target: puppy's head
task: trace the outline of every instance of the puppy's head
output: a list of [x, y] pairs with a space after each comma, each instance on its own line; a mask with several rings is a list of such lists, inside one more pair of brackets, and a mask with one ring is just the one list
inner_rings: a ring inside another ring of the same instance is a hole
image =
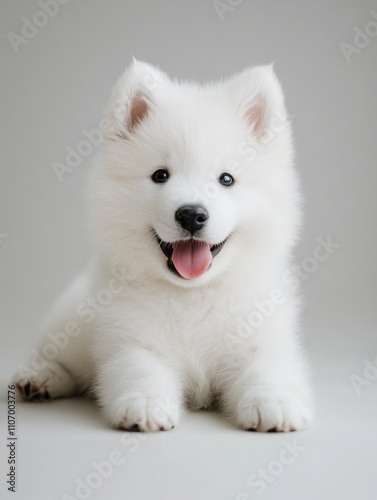
[[289, 250], [295, 238], [297, 221], [297, 193], [295, 177], [290, 165], [292, 153], [290, 124], [287, 118], [282, 91], [271, 66], [261, 66], [248, 69], [226, 81], [203, 85], [175, 82], [154, 66], [135, 60], [116, 84], [108, 114], [108, 126], [105, 139], [92, 173], [89, 194], [92, 229], [99, 246], [111, 265], [127, 267], [133, 276], [168, 280], [178, 285], [187, 287], [201, 285], [222, 274], [246, 263], [258, 255], [273, 254], [276, 248]]

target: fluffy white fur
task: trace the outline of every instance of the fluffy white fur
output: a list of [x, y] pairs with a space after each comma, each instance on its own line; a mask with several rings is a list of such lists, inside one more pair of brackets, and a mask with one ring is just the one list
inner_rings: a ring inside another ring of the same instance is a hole
[[[203, 85], [175, 81], [153, 66], [134, 60], [116, 85], [108, 113], [109, 127], [91, 174], [88, 191], [90, 226], [98, 252], [84, 274], [78, 277], [57, 304], [46, 326], [47, 335], [34, 353], [34, 359], [16, 375], [18, 387], [27, 399], [65, 397], [88, 389], [96, 396], [109, 423], [118, 428], [147, 431], [170, 429], [178, 423], [182, 409], [208, 407], [214, 402], [243, 429], [288, 431], [303, 429], [310, 421], [311, 401], [304, 361], [299, 342], [297, 319], [299, 304], [293, 284], [282, 278], [289, 265], [300, 222], [300, 199], [296, 175], [292, 166], [293, 152], [290, 127], [281, 87], [271, 66], [249, 68], [225, 81]], [[167, 243], [189, 237], [175, 220], [175, 211], [184, 204], [199, 204], [208, 210], [209, 218], [199, 237], [212, 245], [227, 241], [208, 270], [196, 279], [184, 279], [170, 271], [155, 235]], [[264, 315], [260, 325], [252, 329], [248, 319], [258, 303], [268, 300], [275, 289], [281, 292], [283, 302]], [[165, 184], [155, 184], [150, 177], [158, 168], [166, 168], [171, 176]], [[224, 171], [235, 178], [233, 186], [225, 187], [217, 180]]]

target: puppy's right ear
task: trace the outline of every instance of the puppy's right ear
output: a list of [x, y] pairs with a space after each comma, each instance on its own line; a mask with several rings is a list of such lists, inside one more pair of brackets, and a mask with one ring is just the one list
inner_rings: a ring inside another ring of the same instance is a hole
[[139, 61], [134, 58], [131, 64], [125, 71], [116, 84], [113, 93], [109, 113], [109, 123], [108, 132], [110, 137], [114, 135], [119, 138], [126, 139], [130, 136], [143, 121], [146, 120], [155, 103], [155, 97], [161, 85], [170, 79], [167, 75], [157, 68], [145, 62]]
[[259, 66], [247, 68], [242, 72], [233, 76], [229, 81], [228, 91], [231, 99], [232, 105], [239, 117], [246, 121], [249, 127], [252, 136], [260, 140], [264, 138], [273, 127], [274, 122], [278, 120], [281, 124], [288, 123], [287, 111], [286, 110], [282, 88], [276, 76], [272, 65], [266, 66]]

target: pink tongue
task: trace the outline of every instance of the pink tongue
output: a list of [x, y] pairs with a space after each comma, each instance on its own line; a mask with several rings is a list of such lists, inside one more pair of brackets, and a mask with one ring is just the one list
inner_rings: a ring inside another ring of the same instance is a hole
[[207, 243], [188, 240], [186, 241], [181, 241], [173, 244], [173, 249], [172, 260], [175, 267], [178, 272], [183, 278], [190, 279], [196, 278], [202, 275], [206, 272], [212, 261], [212, 255], [210, 249], [210, 245]]

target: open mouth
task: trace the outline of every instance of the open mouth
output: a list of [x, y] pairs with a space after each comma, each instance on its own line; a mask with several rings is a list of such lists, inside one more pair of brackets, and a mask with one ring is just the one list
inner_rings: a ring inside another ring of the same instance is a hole
[[207, 242], [202, 240], [190, 239], [181, 240], [171, 243], [165, 242], [160, 239], [155, 232], [155, 236], [162, 251], [168, 260], [167, 265], [170, 270], [179, 276], [185, 279], [194, 279], [200, 277], [208, 270], [212, 263], [213, 258], [219, 253], [227, 240], [218, 244], [212, 245]]

